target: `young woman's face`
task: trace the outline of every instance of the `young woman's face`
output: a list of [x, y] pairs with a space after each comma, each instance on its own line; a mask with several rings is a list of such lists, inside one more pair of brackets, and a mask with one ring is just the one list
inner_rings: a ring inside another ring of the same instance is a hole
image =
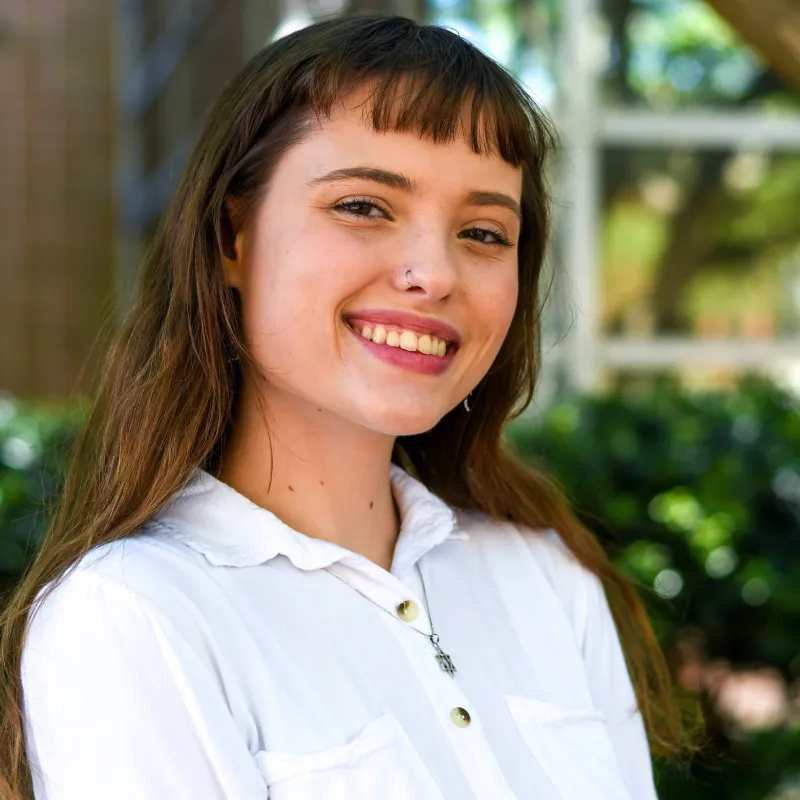
[[434, 144], [411, 133], [376, 133], [361, 121], [363, 94], [354, 94], [323, 126], [282, 156], [247, 232], [237, 238], [238, 260], [226, 262], [227, 280], [241, 291], [245, 339], [270, 380], [258, 389], [268, 400], [277, 392], [287, 394], [298, 409], [327, 410], [354, 423], [389, 435], [410, 435], [430, 429], [482, 379], [498, 353], [515, 311], [518, 288], [517, 267], [522, 173], [496, 156], [477, 156], [461, 138], [449, 145]]

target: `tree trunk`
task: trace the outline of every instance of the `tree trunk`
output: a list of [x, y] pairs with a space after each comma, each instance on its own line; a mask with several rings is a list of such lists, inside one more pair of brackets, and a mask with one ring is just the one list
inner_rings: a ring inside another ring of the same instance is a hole
[[[723, 171], [725, 163], [732, 153], [727, 149], [701, 154], [700, 173], [682, 208], [671, 220], [668, 245], [659, 261], [653, 284], [653, 305], [656, 329], [660, 333], [684, 332], [687, 324], [678, 307], [680, 298], [689, 282], [712, 261], [719, 243], [712, 234], [717, 233], [727, 218], [738, 206], [723, 189]], [[773, 72], [764, 71], [737, 105], [743, 107], [776, 90], [777, 80]]]
[[661, 258], [652, 289], [652, 299], [656, 330], [661, 334], [688, 333], [688, 322], [680, 307], [680, 301], [688, 285], [706, 266], [717, 242], [720, 226], [728, 219], [736, 205], [736, 200], [721, 190], [721, 176], [728, 152], [712, 152], [702, 156], [698, 177], [686, 201], [672, 221], [669, 244]]
[[789, 85], [800, 91], [800, 4], [795, 0], [706, 0], [709, 4], [732, 26], [747, 43], [757, 50], [769, 65], [787, 81]]

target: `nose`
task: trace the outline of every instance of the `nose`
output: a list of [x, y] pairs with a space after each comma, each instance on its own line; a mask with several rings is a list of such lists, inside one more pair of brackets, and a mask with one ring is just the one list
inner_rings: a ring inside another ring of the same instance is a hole
[[[448, 236], [438, 227], [431, 225], [422, 230], [410, 231], [401, 248], [399, 262], [401, 267], [398, 271], [400, 288], [425, 294], [429, 299], [440, 300], [454, 294], [458, 290], [459, 278], [455, 256], [448, 244]], [[411, 284], [406, 281], [407, 276]]]

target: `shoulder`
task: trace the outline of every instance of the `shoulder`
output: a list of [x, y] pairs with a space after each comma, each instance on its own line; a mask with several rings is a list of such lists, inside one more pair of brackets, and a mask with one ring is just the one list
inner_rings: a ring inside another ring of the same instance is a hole
[[478, 548], [482, 559], [501, 562], [498, 568], [516, 573], [523, 569], [531, 580], [544, 584], [544, 588], [555, 596], [569, 619], [578, 639], [582, 640], [606, 597], [600, 579], [580, 562], [556, 530], [552, 528], [536, 528], [495, 518], [481, 512], [457, 510], [458, 528], [469, 534], [471, 546]]
[[549, 582], [554, 585], [562, 583], [565, 578], [579, 579], [592, 573], [579, 562], [557, 531], [552, 528], [535, 528], [505, 520], [499, 519], [478, 511], [457, 509], [456, 516], [458, 529], [468, 534], [475, 547], [485, 550], [488, 556], [511, 551], [515, 548], [522, 549], [534, 559], [541, 568]]
[[37, 593], [32, 607], [26, 641], [34, 646], [46, 644], [47, 648], [74, 647], [77, 640], [106, 631], [118, 639], [131, 640], [137, 633], [152, 635], [153, 630], [191, 630], [193, 624], [201, 626], [201, 615], [197, 601], [208, 589], [209, 580], [200, 560], [193, 560], [188, 549], [172, 543], [145, 526], [131, 536], [93, 547], [59, 577], [41, 587]]
[[[226, 679], [223, 664], [225, 652], [214, 638], [198, 601], [199, 593], [186, 593], [187, 582], [169, 550], [135, 536], [94, 547], [55, 580], [40, 588], [29, 616], [20, 659], [20, 672], [27, 734], [39, 755], [46, 754], [52, 770], [91, 770], [89, 765], [74, 759], [64, 741], [79, 742], [103, 728], [96, 742], [114, 756], [139, 746], [142, 732], [163, 717], [185, 726], [190, 740], [197, 732], [195, 725], [226, 725], [227, 711], [219, 700], [237, 687]], [[210, 592], [190, 575], [198, 589]], [[69, 755], [75, 765], [58, 760]], [[86, 796], [100, 796], [88, 790]]]

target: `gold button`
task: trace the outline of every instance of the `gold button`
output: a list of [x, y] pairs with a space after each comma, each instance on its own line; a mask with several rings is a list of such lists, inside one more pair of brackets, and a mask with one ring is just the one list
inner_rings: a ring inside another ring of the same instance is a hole
[[457, 707], [452, 709], [450, 713], [451, 719], [455, 725], [462, 728], [467, 727], [470, 723], [470, 716], [466, 709], [461, 707]]
[[396, 610], [399, 617], [406, 622], [410, 622], [416, 619], [419, 612], [417, 604], [411, 600], [405, 600], [398, 605]]

